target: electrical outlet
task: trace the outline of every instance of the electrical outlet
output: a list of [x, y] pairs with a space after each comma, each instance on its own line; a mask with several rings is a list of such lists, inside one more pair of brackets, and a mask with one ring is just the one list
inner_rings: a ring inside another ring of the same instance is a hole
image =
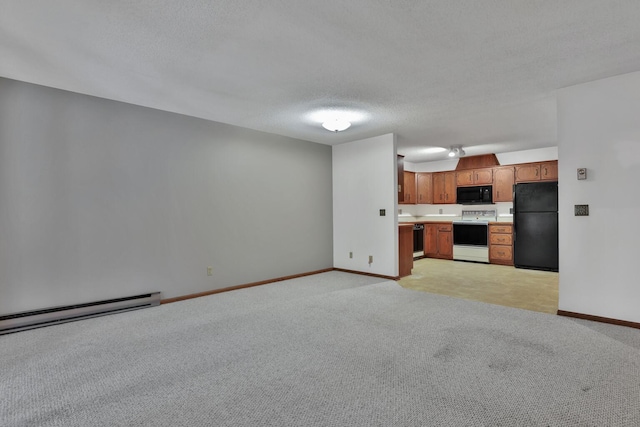
[[207, 269], [207, 276], [212, 276], [213, 274], [213, 268], [212, 266], [208, 266]]
[[353, 252], [349, 252], [349, 258], [352, 259], [353, 257]]
[[372, 264], [373, 262], [373, 257], [371, 254], [369, 257], [369, 264]]

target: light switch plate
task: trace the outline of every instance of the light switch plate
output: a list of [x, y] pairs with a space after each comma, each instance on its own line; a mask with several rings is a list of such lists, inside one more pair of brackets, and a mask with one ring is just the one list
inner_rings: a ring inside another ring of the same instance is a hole
[[589, 205], [574, 205], [574, 216], [589, 216]]

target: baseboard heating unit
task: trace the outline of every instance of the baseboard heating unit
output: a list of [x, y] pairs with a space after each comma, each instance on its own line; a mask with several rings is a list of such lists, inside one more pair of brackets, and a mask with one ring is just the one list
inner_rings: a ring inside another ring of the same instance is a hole
[[156, 306], [160, 305], [160, 292], [88, 303], [42, 309], [0, 316], [0, 335], [73, 321], [94, 317], [134, 310]]

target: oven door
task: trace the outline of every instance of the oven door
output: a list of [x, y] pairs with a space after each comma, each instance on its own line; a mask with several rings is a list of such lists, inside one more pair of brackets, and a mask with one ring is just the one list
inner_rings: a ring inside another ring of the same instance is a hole
[[488, 224], [477, 222], [453, 222], [453, 245], [471, 246], [488, 247]]
[[483, 263], [489, 263], [488, 232], [488, 223], [484, 222], [453, 222], [453, 259], [460, 261], [467, 261]]

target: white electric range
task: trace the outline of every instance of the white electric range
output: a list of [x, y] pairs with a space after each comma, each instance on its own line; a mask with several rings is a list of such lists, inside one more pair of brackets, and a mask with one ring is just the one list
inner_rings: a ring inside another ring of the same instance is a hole
[[488, 223], [497, 221], [497, 213], [494, 208], [493, 210], [463, 210], [461, 220], [453, 221], [453, 259], [456, 260], [489, 263], [489, 250]]

